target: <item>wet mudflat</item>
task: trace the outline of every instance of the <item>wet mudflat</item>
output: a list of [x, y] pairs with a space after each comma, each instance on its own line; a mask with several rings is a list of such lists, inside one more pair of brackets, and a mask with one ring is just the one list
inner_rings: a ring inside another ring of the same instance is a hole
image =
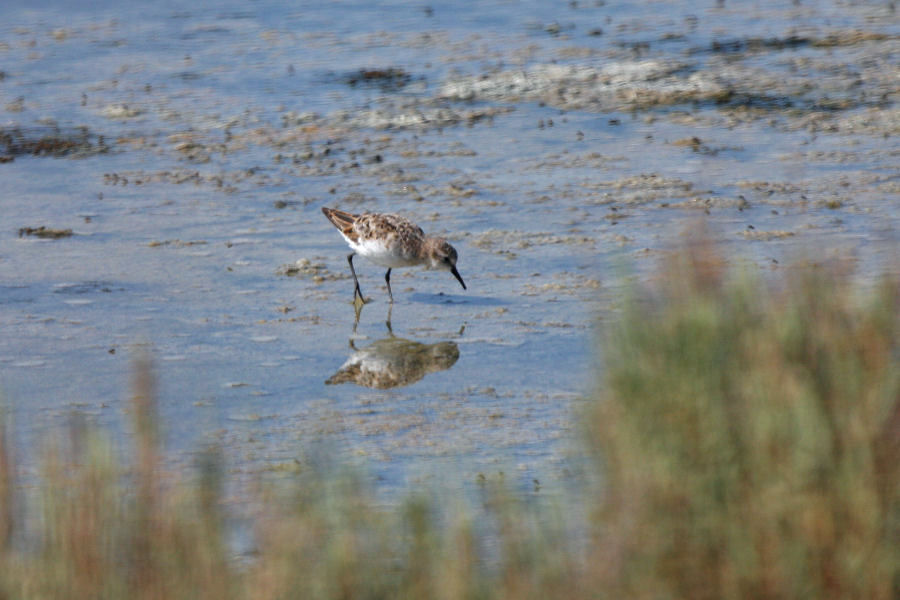
[[[387, 489], [412, 485], [453, 469], [461, 483], [502, 470], [528, 484], [566, 479], [580, 396], [595, 382], [593, 326], [616, 316], [625, 280], [651, 277], [657, 258], [681, 241], [686, 225], [704, 220], [737, 260], [762, 271], [782, 269], [805, 252], [809, 260], [851, 259], [863, 284], [877, 271], [898, 268], [900, 20], [892, 3], [697, 3], [497, 2], [408, 6], [403, 3], [328, 3], [297, 9], [266, 1], [248, 4], [224, 1], [204, 10], [164, 2], [137, 9], [112, 3], [85, 12], [64, 2], [0, 7], [0, 392], [23, 445], [48, 437], [78, 411], [128, 437], [124, 408], [131, 358], [144, 350], [156, 360], [160, 403], [173, 462], [189, 464], [194, 450], [210, 440], [223, 443], [234, 473], [302, 469], [304, 449], [321, 442], [340, 459], [367, 465]], [[356, 259], [362, 289], [371, 299], [355, 325], [347, 246], [319, 210], [324, 204], [350, 211], [397, 211], [455, 245], [467, 292], [448, 273], [394, 270], [390, 329], [383, 268]]]

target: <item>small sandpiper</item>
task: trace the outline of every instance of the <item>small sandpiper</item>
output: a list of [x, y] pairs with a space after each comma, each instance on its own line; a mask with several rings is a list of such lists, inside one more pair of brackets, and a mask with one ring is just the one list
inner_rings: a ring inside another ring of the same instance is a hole
[[376, 213], [353, 214], [323, 206], [322, 211], [335, 226], [353, 250], [347, 257], [355, 283], [354, 298], [364, 302], [352, 260], [356, 252], [374, 263], [387, 268], [385, 278], [391, 303], [393, 303], [390, 281], [391, 269], [423, 265], [427, 269], [449, 270], [466, 290], [466, 286], [456, 267], [457, 251], [443, 238], [426, 236], [422, 229], [407, 219], [397, 215]]

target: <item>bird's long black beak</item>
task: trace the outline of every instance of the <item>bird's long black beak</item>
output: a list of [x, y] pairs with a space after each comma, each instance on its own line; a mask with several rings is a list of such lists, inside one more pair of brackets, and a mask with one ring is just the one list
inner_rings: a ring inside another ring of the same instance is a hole
[[451, 272], [459, 282], [462, 285], [463, 289], [467, 289], [465, 284], [462, 278], [457, 270], [455, 266], [451, 268]]

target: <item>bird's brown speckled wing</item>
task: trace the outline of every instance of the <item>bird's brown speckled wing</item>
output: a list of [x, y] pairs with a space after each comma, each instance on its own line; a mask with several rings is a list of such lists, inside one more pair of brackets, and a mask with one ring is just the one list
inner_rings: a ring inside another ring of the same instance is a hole
[[426, 237], [422, 229], [407, 219], [396, 214], [364, 213], [355, 222], [355, 231], [363, 239], [376, 239], [390, 240], [398, 237], [401, 242], [412, 239], [421, 240]]

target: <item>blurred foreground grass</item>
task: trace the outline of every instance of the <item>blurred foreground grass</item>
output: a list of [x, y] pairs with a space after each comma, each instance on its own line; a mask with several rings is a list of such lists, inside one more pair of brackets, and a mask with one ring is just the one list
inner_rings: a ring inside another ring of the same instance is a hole
[[455, 519], [438, 518], [461, 499], [430, 500], [415, 495], [396, 508], [379, 508], [357, 478], [337, 473], [298, 478], [279, 489], [260, 492], [254, 526], [255, 556], [245, 562], [233, 559], [223, 505], [224, 471], [212, 451], [192, 482], [162, 475], [151, 367], [144, 361], [136, 365], [132, 396], [136, 448], [133, 463], [123, 468], [97, 432], [83, 432], [46, 450], [36, 502], [24, 500], [9, 439], [0, 439], [0, 598], [486, 598], [858, 598], [891, 600], [900, 594], [900, 286], [888, 279], [860, 294], [846, 272], [813, 266], [791, 268], [781, 279], [769, 283], [724, 268], [714, 249], [701, 243], [674, 255], [656, 284], [631, 296], [620, 321], [602, 336], [606, 358], [601, 382], [584, 419], [585, 445], [603, 488], [570, 500], [585, 505], [592, 516], [586, 543], [569, 541], [549, 516], [528, 508], [501, 487], [490, 491], [480, 512], [457, 511]]

